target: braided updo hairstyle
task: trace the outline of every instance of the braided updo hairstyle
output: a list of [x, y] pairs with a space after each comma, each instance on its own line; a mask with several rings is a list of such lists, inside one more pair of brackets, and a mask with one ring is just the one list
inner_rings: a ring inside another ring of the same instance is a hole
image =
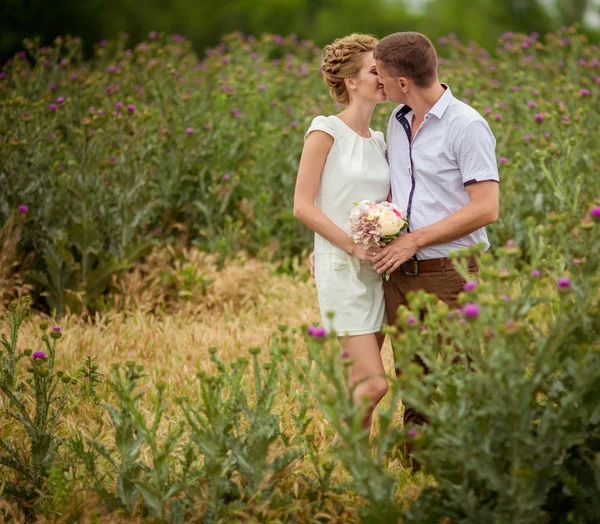
[[344, 79], [348, 77], [354, 77], [359, 73], [363, 65], [363, 55], [365, 52], [374, 51], [378, 41], [374, 36], [357, 33], [350, 34], [352, 35], [337, 39], [332, 44], [326, 45], [322, 52], [322, 58], [320, 66], [323, 76], [325, 82], [329, 88], [329, 92], [333, 99], [342, 104], [347, 105], [349, 102], [349, 94], [345, 84]]

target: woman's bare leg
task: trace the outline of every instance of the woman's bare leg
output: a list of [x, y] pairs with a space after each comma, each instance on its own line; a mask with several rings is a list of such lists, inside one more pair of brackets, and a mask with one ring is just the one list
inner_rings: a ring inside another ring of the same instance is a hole
[[353, 387], [353, 399], [356, 404], [361, 404], [366, 397], [368, 403], [368, 409], [362, 424], [370, 431], [373, 410], [388, 391], [388, 384], [380, 352], [384, 341], [385, 336], [380, 333], [352, 336], [340, 340], [343, 350], [352, 361], [349, 372], [350, 381]]

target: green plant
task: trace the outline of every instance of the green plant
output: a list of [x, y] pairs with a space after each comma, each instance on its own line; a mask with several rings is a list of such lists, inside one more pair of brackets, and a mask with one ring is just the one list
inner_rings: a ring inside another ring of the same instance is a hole
[[78, 377], [81, 388], [85, 396], [92, 399], [96, 404], [98, 401], [97, 390], [98, 386], [102, 383], [102, 379], [104, 375], [98, 372], [100, 365], [96, 356], [93, 357], [88, 355], [82, 364], [78, 369]]
[[[58, 448], [63, 441], [58, 434], [58, 427], [63, 412], [69, 399], [70, 386], [78, 381], [55, 369], [55, 355], [57, 342], [61, 336], [60, 327], [55, 327], [47, 335], [48, 325], [43, 323], [40, 327], [44, 333], [41, 338], [46, 351], [34, 351], [26, 349], [18, 354], [17, 349], [18, 331], [26, 315], [27, 304], [19, 309], [17, 304], [11, 304], [4, 320], [11, 329], [11, 342], [7, 341], [3, 334], [2, 342], [7, 350], [7, 356], [3, 355], [3, 365], [0, 376], [0, 388], [7, 400], [7, 414], [16, 424], [12, 425], [9, 437], [0, 439], [0, 465], [13, 471], [16, 475], [15, 480], [8, 480], [4, 487], [4, 492], [26, 502], [31, 502], [38, 496], [56, 458]], [[16, 372], [16, 363], [25, 358], [29, 359], [28, 374], [23, 378]]]

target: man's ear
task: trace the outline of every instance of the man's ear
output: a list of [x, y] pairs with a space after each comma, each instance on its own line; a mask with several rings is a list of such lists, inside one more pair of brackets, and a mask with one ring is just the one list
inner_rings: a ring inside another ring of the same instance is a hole
[[410, 86], [410, 81], [408, 78], [404, 77], [398, 77], [397, 80], [398, 85], [404, 94], [405, 93], [407, 92]]

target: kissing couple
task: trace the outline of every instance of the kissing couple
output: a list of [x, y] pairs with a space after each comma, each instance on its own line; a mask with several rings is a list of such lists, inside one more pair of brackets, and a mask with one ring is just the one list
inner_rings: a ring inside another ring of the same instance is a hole
[[[499, 179], [495, 149], [496, 140], [486, 120], [473, 108], [454, 97], [449, 86], [438, 81], [438, 59], [434, 46], [425, 35], [415, 32], [398, 32], [379, 40], [370, 35], [354, 34], [336, 40], [324, 48], [320, 68], [330, 96], [344, 108], [339, 114], [315, 117], [306, 133], [295, 186], [294, 215], [314, 232], [314, 251], [311, 262], [324, 327], [338, 335], [344, 351], [352, 360], [350, 373], [354, 402], [370, 401], [363, 425], [370, 430], [373, 410], [389, 390], [381, 355], [383, 341], [382, 324], [396, 325], [398, 306], [407, 305], [407, 292], [421, 290], [435, 295], [453, 309], [465, 282], [454, 268], [448, 253], [480, 243], [489, 248], [485, 226], [498, 220], [499, 198]], [[366, 249], [352, 240], [345, 228], [354, 203], [366, 200], [376, 202], [391, 201], [409, 218], [408, 228], [387, 244], [372, 244]], [[389, 119], [386, 135], [370, 128], [374, 107], [389, 100], [397, 104]], [[425, 416], [405, 404], [404, 426], [426, 424]], [[475, 259], [468, 258], [469, 271], [476, 275], [478, 268]], [[394, 353], [404, 349], [394, 345]], [[413, 471], [420, 466], [413, 461]]]

